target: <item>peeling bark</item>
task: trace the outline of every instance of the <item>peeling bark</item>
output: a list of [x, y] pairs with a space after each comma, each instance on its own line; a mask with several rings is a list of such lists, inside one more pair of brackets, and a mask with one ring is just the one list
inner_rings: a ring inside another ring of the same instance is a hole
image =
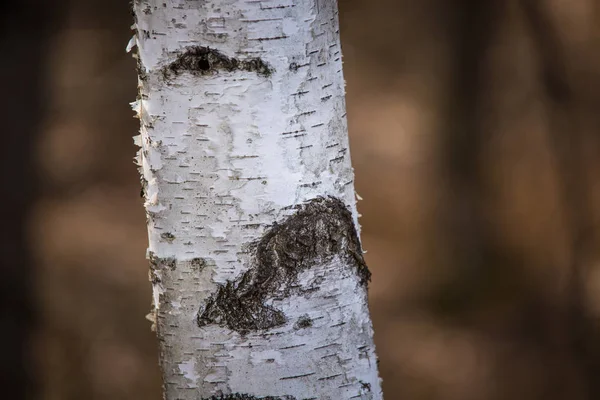
[[148, 318], [155, 323], [159, 341], [166, 399], [382, 399], [365, 289], [369, 276], [360, 245], [352, 170], [349, 156], [336, 2], [311, 0], [250, 2], [226, 0], [189, 1], [136, 0], [133, 5], [137, 31], [128, 48], [137, 47], [140, 95], [133, 105], [141, 121], [141, 134], [135, 141], [141, 148], [137, 160], [141, 171], [149, 235], [150, 278], [154, 288], [153, 311]]

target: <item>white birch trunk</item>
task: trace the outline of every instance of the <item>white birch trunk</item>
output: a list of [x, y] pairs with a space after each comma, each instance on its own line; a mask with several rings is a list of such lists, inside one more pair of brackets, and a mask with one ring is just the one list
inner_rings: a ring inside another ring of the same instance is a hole
[[136, 34], [129, 47], [138, 46], [140, 97], [133, 105], [141, 121], [141, 134], [137, 139], [148, 223], [154, 315], [159, 341], [166, 399], [382, 399], [366, 293], [368, 275], [358, 237], [352, 168], [349, 157], [337, 5], [336, 0], [135, 0]]

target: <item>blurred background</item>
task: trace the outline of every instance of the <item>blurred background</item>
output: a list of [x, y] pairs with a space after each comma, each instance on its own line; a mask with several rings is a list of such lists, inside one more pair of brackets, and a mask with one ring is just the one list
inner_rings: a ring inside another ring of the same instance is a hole
[[[385, 395], [388, 400], [600, 399], [600, 241], [600, 2], [590, 0], [339, 0], [350, 133], [359, 202], [367, 260], [373, 274], [369, 297]], [[0, 167], [3, 219], [0, 290], [0, 382], [5, 399], [82, 400], [161, 399], [156, 339], [144, 317], [149, 312], [151, 293], [145, 256], [147, 241], [138, 174], [131, 160], [136, 150], [131, 138], [139, 128], [128, 103], [136, 98], [135, 61], [123, 51], [131, 35], [132, 18], [126, 0], [22, 0], [0, 5], [2, 148]]]

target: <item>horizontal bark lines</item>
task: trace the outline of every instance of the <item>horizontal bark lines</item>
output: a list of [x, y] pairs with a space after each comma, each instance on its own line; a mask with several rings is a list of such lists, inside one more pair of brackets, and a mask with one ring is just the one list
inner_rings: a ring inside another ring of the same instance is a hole
[[149, 319], [155, 321], [160, 349], [166, 399], [382, 399], [367, 303], [366, 283], [369, 278], [359, 241], [352, 168], [349, 155], [336, 3], [311, 0], [291, 1], [171, 0], [138, 0], [134, 2], [140, 95], [133, 105], [141, 121], [138, 161], [141, 170], [149, 237], [149, 251], [155, 308]]

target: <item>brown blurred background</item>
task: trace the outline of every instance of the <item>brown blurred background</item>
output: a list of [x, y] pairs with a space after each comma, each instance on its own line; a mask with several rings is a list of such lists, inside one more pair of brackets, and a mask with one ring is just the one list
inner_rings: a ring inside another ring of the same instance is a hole
[[[599, 245], [600, 186], [600, 1], [588, 0], [339, 0], [352, 151], [363, 230], [363, 240], [373, 277], [370, 298], [386, 400], [600, 399], [600, 258]], [[5, 221], [1, 240], [0, 317], [0, 397], [10, 399], [79, 400], [161, 399], [155, 336], [144, 318], [151, 304], [145, 256], [146, 234], [137, 170], [132, 163], [137, 122], [128, 104], [137, 95], [134, 62], [124, 51], [132, 21], [127, 0], [24, 0], [0, 6], [0, 75], [2, 91], [2, 202]]]

